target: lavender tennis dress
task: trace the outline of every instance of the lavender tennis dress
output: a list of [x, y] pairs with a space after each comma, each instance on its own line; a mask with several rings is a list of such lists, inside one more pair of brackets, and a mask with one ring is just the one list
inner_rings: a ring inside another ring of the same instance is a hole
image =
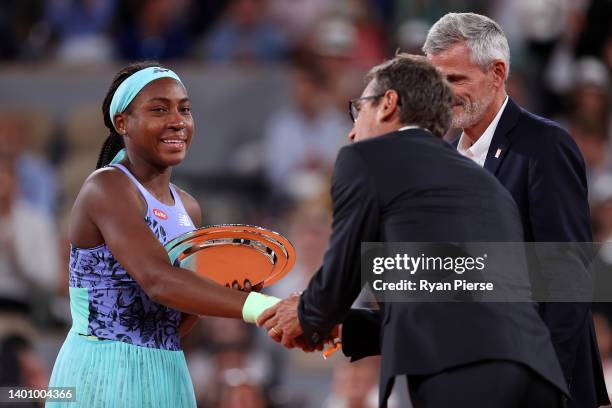
[[[180, 347], [179, 327], [182, 314], [178, 311], [152, 301], [138, 284], [117, 261], [105, 244], [90, 248], [71, 247], [69, 271], [70, 304], [73, 324], [55, 362], [49, 387], [76, 387], [76, 403], [48, 403], [47, 407], [196, 407], [194, 391], [183, 353]], [[125, 167], [119, 164], [113, 164], [135, 184], [147, 203], [147, 213], [144, 220], [158, 240], [164, 244], [176, 237], [195, 228], [174, 186], [170, 186], [175, 205], [170, 206], [161, 202], [148, 192]]]

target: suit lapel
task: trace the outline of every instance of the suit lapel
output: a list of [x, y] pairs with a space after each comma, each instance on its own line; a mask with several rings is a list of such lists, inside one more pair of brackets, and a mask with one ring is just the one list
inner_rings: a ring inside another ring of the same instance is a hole
[[496, 129], [487, 153], [486, 159], [483, 167], [485, 168], [495, 175], [497, 172], [501, 163], [507, 154], [511, 145], [511, 141], [508, 136], [510, 132], [515, 126], [518, 121], [520, 114], [520, 108], [509, 98]]

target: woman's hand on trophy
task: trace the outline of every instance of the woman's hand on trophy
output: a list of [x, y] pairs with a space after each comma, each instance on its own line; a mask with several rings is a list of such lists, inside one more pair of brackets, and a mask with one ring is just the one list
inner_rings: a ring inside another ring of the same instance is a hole
[[231, 285], [228, 283], [226, 283], [226, 287], [246, 292], [252, 292], [250, 291], [260, 292], [263, 287], [263, 282], [261, 282], [256, 285], [252, 285], [252, 284], [249, 279], [245, 279], [242, 285], [236, 280], [233, 281]]

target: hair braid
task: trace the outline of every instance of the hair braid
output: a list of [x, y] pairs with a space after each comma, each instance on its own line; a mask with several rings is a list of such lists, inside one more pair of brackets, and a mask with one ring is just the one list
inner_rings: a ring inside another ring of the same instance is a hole
[[105, 141], [100, 152], [96, 166], [96, 170], [109, 164], [119, 151], [125, 147], [123, 140], [121, 136], [115, 132], [111, 132]]

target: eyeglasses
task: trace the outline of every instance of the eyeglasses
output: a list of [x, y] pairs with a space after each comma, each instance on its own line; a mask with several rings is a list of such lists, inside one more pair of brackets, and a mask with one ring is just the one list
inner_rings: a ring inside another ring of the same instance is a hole
[[377, 99], [385, 95], [385, 93], [371, 96], [366, 96], [353, 99], [349, 101], [349, 114], [352, 122], [355, 123], [359, 113], [363, 101]]

